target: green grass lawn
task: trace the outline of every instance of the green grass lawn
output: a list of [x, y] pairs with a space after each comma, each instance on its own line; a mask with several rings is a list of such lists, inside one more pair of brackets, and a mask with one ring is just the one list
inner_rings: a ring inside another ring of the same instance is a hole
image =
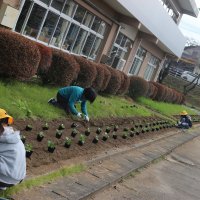
[[[55, 97], [58, 89], [59, 88], [53, 87], [42, 86], [35, 83], [25, 83], [16, 81], [10, 82], [6, 82], [0, 81], [0, 89], [1, 93], [0, 100], [0, 108], [4, 108], [11, 116], [12, 114], [15, 119], [23, 119], [28, 117], [35, 118], [40, 118], [46, 120], [61, 118], [67, 118], [66, 113], [62, 110], [51, 105], [47, 103], [49, 98]], [[193, 111], [183, 106], [157, 102], [144, 98], [140, 98], [137, 103], [132, 101], [132, 100], [117, 96], [100, 96], [99, 94], [96, 100], [93, 104], [88, 103], [88, 111], [91, 118], [118, 117], [141, 116], [151, 116], [155, 110], [160, 113], [168, 116], [176, 114], [183, 110], [187, 110], [191, 114], [197, 114]], [[136, 105], [136, 107], [132, 107], [132, 105]], [[76, 108], [80, 109], [80, 105]], [[148, 108], [144, 107], [148, 105]]]
[[[48, 120], [59, 118], [66, 118], [66, 113], [62, 110], [51, 105], [47, 103], [49, 98], [55, 97], [57, 92], [58, 88], [54, 87], [41, 86], [36, 84], [24, 83], [15, 81], [10, 83], [7, 83], [0, 81], [0, 92], [1, 90], [0, 103], [1, 101], [0, 107], [3, 108], [11, 115], [16, 119], [23, 119], [29, 117], [36, 118], [38, 117], [43, 119]], [[136, 104], [138, 107], [130, 107], [133, 105], [133, 101], [120, 97], [114, 96], [110, 96], [104, 97], [99, 95], [96, 100], [93, 104], [88, 103], [88, 111], [91, 118], [115, 117], [119, 117], [136, 116], [136, 115], [143, 116], [149, 116], [153, 113], [142, 106]], [[80, 109], [80, 106], [77, 107]]]
[[140, 104], [147, 106], [148, 108], [160, 113], [161, 114], [169, 116], [176, 115], [178, 115], [181, 111], [185, 110], [191, 115], [196, 115], [197, 113], [196, 111], [190, 108], [183, 105], [176, 105], [176, 104], [160, 102], [154, 101], [153, 100], [142, 97], [140, 98], [139, 98], [137, 102]]

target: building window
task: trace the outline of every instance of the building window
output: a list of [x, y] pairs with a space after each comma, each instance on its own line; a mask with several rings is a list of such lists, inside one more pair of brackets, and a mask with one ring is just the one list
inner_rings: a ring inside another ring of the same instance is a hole
[[146, 55], [147, 51], [141, 47], [139, 47], [136, 54], [132, 65], [130, 69], [129, 74], [136, 75], [137, 75], [143, 62]]
[[149, 61], [146, 69], [144, 75], [144, 79], [148, 81], [152, 80], [156, 67], [159, 65], [159, 59], [155, 57], [152, 55], [151, 56], [151, 57]]
[[126, 60], [127, 60], [130, 50], [130, 49], [132, 46], [132, 41], [127, 37], [124, 34], [120, 33], [119, 33], [113, 46], [111, 50], [110, 57], [110, 58], [107, 64], [111, 65], [113, 68], [117, 68], [118, 69], [122, 68], [122, 66], [120, 66], [121, 61], [123, 61], [123, 65], [124, 65]]
[[36, 40], [56, 47], [72, 53], [81, 55], [93, 60], [95, 60], [102, 42], [106, 33], [108, 27], [106, 23], [98, 17], [91, 13], [87, 10], [78, 4], [73, 0], [26, 0], [22, 10], [19, 17], [15, 30], [20, 33]]
[[180, 14], [174, 5], [168, 0], [159, 0], [163, 6], [164, 8], [176, 23], [177, 23], [178, 17], [179, 19]]

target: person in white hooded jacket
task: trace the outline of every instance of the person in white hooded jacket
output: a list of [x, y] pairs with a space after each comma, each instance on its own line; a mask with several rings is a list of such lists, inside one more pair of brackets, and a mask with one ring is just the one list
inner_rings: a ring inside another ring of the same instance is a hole
[[26, 163], [25, 148], [20, 138], [20, 131], [16, 131], [10, 126], [13, 122], [13, 118], [7, 114], [5, 110], [4, 109], [0, 109], [0, 190], [4, 189], [5, 190], [8, 186], [9, 187], [13, 186], [19, 183], [25, 178], [26, 174]]

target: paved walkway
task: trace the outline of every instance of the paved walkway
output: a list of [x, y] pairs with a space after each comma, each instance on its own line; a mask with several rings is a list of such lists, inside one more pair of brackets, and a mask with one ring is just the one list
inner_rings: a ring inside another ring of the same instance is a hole
[[110, 200], [172, 200], [200, 200], [200, 192], [199, 188], [200, 182], [200, 136], [187, 143], [176, 149], [171, 153], [163, 160], [158, 163], [151, 165], [147, 168], [134, 176], [130, 176], [122, 181], [118, 183], [113, 185], [105, 190], [89, 197], [87, 200], [103, 200], [101, 199]]
[[181, 132], [178, 134], [169, 133], [163, 138], [143, 144], [137, 145], [130, 149], [111, 156], [108, 155], [106, 158], [98, 158], [93, 161], [88, 163], [88, 167], [86, 171], [72, 176], [63, 178], [56, 182], [40, 187], [34, 189], [26, 192], [20, 200], [31, 200], [35, 199], [40, 200], [75, 200], [84, 199], [90, 196], [94, 193], [104, 188], [105, 188], [127, 176], [133, 171], [145, 166], [150, 163], [154, 160], [159, 158], [164, 155], [168, 154], [174, 149], [200, 135], [198, 128], [185, 132]]

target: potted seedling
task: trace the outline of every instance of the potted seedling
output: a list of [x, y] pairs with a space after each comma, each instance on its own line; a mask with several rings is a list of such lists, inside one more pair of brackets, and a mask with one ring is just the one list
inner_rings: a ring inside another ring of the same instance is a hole
[[109, 133], [111, 129], [109, 128], [111, 127], [106, 127], [106, 131], [104, 132]]
[[102, 130], [101, 128], [97, 128], [96, 133], [99, 134], [103, 131]]
[[99, 140], [98, 135], [96, 135], [93, 140], [93, 143], [96, 143], [94, 144], [98, 143]]
[[145, 129], [144, 128], [140, 130], [142, 131], [140, 132], [145, 133]]
[[79, 139], [78, 144], [82, 146], [85, 142], [85, 135], [81, 134], [80, 135]]
[[138, 128], [140, 126], [137, 124], [135, 124], [135, 128]]
[[106, 141], [109, 137], [108, 133], [106, 131], [103, 135], [102, 139], [104, 140], [102, 141]]
[[139, 135], [140, 133], [139, 129], [138, 131], [137, 129], [135, 132], [136, 135]]
[[129, 130], [134, 131], [135, 131], [135, 128], [133, 127]]
[[72, 143], [72, 139], [71, 139], [67, 137], [66, 136], [64, 145], [67, 149], [68, 148], [70, 147]]
[[29, 158], [30, 158], [33, 152], [33, 150], [31, 149], [33, 149], [31, 144], [27, 144], [25, 145], [26, 157]]
[[57, 128], [56, 133], [56, 138], [60, 139], [62, 135], [62, 130], [58, 130]]
[[47, 143], [48, 149], [48, 151], [51, 153], [53, 153], [55, 149], [55, 144], [50, 140], [48, 140], [48, 145]]
[[85, 131], [85, 135], [88, 136], [90, 135], [90, 128], [87, 128]]
[[126, 132], [130, 130], [129, 129], [125, 127], [123, 130]]
[[118, 131], [119, 127], [118, 125], [114, 125], [114, 129], [113, 129], [115, 132]]
[[64, 124], [60, 124], [58, 128], [58, 130], [64, 130], [65, 128]]
[[153, 128], [152, 126], [151, 131], [154, 132], [155, 130], [154, 126]]
[[117, 133], [115, 132], [113, 132], [113, 138], [116, 139], [117, 139]]
[[25, 143], [26, 139], [26, 136], [25, 135], [21, 135], [20, 137], [22, 142]]
[[78, 130], [74, 128], [71, 133], [71, 136], [74, 137], [78, 134]]
[[130, 137], [134, 137], [135, 133], [134, 131], [130, 131]]
[[42, 141], [44, 137], [44, 133], [43, 132], [39, 132], [37, 135], [37, 139], [38, 141]]
[[124, 132], [122, 136], [123, 139], [126, 139], [128, 136], [128, 132]]
[[75, 128], [79, 126], [75, 123], [72, 123], [71, 126], [71, 128]]
[[49, 127], [48, 123], [45, 123], [42, 128], [44, 130], [48, 130], [49, 128]]
[[31, 131], [32, 129], [32, 125], [26, 125], [25, 131], [26, 130], [27, 131]]

